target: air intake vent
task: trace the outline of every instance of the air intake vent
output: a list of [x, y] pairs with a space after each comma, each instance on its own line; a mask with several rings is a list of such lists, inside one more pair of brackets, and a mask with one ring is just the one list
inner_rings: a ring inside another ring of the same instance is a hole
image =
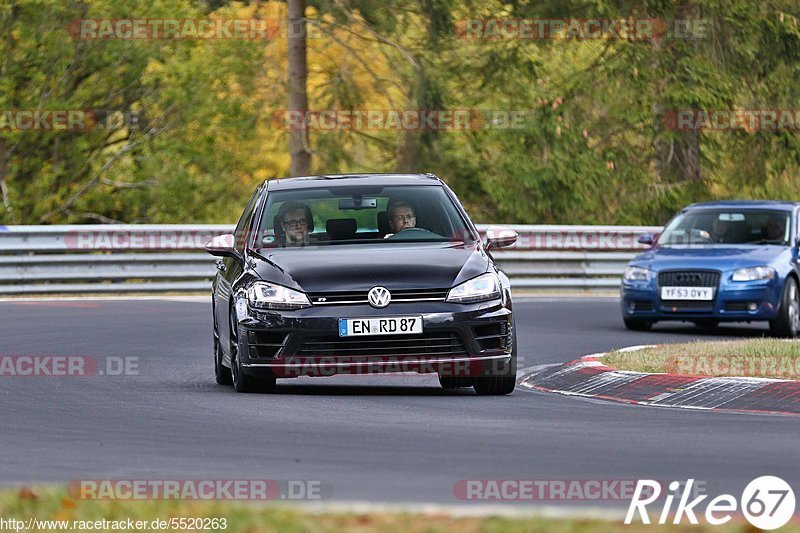
[[248, 343], [250, 356], [256, 358], [274, 358], [285, 345], [287, 334], [283, 332], [250, 331], [248, 334]]
[[420, 356], [465, 355], [466, 351], [456, 334], [451, 332], [430, 332], [419, 335], [384, 335], [377, 339], [342, 338], [337, 336], [311, 336], [305, 339], [303, 344], [297, 352], [298, 356], [312, 357], [359, 356]]
[[682, 287], [716, 287], [719, 285], [720, 273], [716, 271], [672, 271], [660, 273], [658, 277], [659, 285], [663, 287], [677, 286]]

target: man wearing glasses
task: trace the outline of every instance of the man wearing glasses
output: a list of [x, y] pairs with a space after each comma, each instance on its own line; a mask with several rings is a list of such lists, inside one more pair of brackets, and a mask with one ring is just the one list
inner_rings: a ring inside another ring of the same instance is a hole
[[282, 206], [277, 217], [279, 222], [282, 235], [278, 236], [279, 244], [286, 246], [304, 246], [310, 244], [309, 239], [309, 234], [313, 229], [312, 222], [313, 220], [310, 208], [302, 202], [296, 201], [288, 202]]
[[392, 204], [387, 211], [388, 217], [388, 223], [392, 233], [395, 234], [406, 229], [413, 228], [416, 226], [416, 217], [414, 209], [409, 203], [403, 201], [399, 201]]

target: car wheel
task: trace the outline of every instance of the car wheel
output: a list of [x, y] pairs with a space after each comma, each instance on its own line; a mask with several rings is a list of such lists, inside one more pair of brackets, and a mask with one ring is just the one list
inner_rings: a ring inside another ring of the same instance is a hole
[[719, 324], [719, 320], [711, 319], [702, 319], [693, 321], [696, 327], [701, 328], [708, 329], [712, 329], [716, 328]]
[[464, 388], [469, 387], [473, 385], [473, 379], [470, 377], [463, 377], [445, 376], [439, 375], [438, 379], [441, 386], [445, 389], [451, 389]]
[[230, 314], [231, 318], [230, 335], [231, 365], [231, 379], [233, 386], [236, 391], [241, 393], [260, 392], [270, 392], [274, 391], [276, 385], [276, 381], [275, 377], [266, 378], [253, 376], [247, 373], [242, 366], [238, 346], [238, 330], [235, 316], [233, 308]]
[[644, 320], [638, 319], [628, 319], [624, 319], [624, 323], [627, 329], [637, 331], [647, 331], [651, 329], [654, 323], [653, 321]]
[[232, 378], [230, 370], [222, 364], [222, 360], [223, 356], [217, 328], [215, 323], [214, 327], [213, 338], [214, 359], [215, 379], [217, 384], [222, 385], [232, 385]]
[[489, 364], [491, 368], [488, 375], [473, 378], [473, 385], [474, 389], [478, 395], [506, 395], [512, 393], [516, 387], [517, 379], [516, 375], [517, 367], [517, 340], [516, 329], [512, 323], [512, 348], [511, 357], [508, 362], [501, 366], [494, 361]]
[[800, 299], [798, 296], [798, 285], [796, 281], [793, 277], [789, 277], [786, 282], [783, 291], [780, 304], [779, 314], [777, 318], [770, 321], [770, 329], [772, 334], [777, 337], [793, 338], [797, 336], [800, 329]]

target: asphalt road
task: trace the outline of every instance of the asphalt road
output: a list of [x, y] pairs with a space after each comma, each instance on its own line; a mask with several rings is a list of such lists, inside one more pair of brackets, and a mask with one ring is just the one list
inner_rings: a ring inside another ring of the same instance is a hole
[[[651, 478], [669, 481], [693, 478], [704, 482], [709, 493], [740, 493], [749, 480], [762, 475], [778, 475], [800, 490], [800, 463], [797, 459], [800, 418], [780, 416], [714, 413], [630, 406], [520, 390], [507, 397], [478, 397], [471, 392], [444, 392], [432, 376], [406, 376], [307, 378], [281, 383], [275, 395], [244, 395], [212, 382], [210, 306], [207, 302], [140, 300], [136, 301], [0, 302], [0, 355], [78, 355], [99, 358], [137, 357], [138, 375], [77, 377], [0, 377], [0, 483], [63, 482], [78, 479], [242, 479], [320, 480], [331, 488], [333, 501], [465, 503], [454, 497], [454, 483], [461, 479], [620, 480]], [[562, 362], [584, 354], [641, 343], [682, 341], [709, 336], [691, 326], [658, 327], [644, 334], [624, 330], [615, 299], [516, 300], [520, 349], [526, 366]], [[764, 335], [764, 326], [720, 327], [717, 337]]]

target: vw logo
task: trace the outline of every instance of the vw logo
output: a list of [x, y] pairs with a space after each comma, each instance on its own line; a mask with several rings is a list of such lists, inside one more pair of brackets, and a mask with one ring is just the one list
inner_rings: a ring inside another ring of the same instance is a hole
[[380, 286], [376, 286], [371, 289], [368, 293], [368, 301], [370, 305], [376, 308], [383, 308], [389, 305], [391, 299], [391, 295], [388, 289]]

